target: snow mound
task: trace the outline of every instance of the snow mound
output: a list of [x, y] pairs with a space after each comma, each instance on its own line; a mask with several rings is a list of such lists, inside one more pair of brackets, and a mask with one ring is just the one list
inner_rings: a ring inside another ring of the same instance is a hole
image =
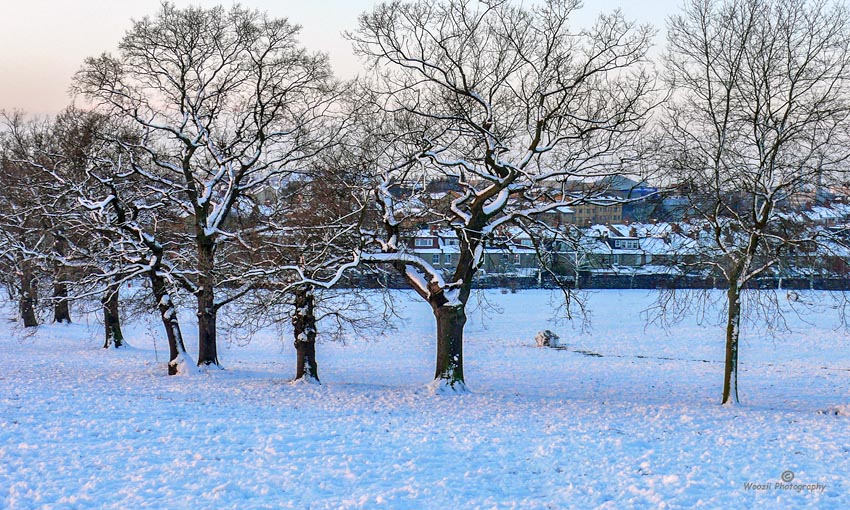
[[188, 354], [181, 354], [172, 362], [177, 366], [176, 375], [183, 376], [188, 376], [200, 374], [201, 370], [196, 365], [193, 359]]
[[535, 336], [535, 340], [538, 347], [547, 347], [556, 348], [565, 347], [560, 342], [558, 335], [547, 329], [548, 330], [538, 331]]
[[292, 380], [289, 384], [292, 386], [300, 386], [317, 387], [321, 386], [321, 382], [317, 379], [313, 377], [305, 376], [300, 378]]
[[447, 379], [436, 379], [427, 385], [428, 393], [432, 395], [439, 395], [464, 394], [471, 393], [470, 391], [464, 382], [456, 382], [452, 384]]

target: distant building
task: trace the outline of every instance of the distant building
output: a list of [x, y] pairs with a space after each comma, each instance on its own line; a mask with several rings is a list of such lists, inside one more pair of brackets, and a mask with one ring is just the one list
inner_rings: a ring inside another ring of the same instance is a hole
[[566, 225], [575, 225], [575, 209], [567, 206], [561, 206], [547, 211], [538, 215], [539, 219], [547, 225], [551, 227], [560, 227]]
[[[537, 253], [529, 236], [521, 231], [508, 230], [504, 232], [485, 249], [483, 255], [482, 275], [537, 276], [539, 268]], [[407, 243], [410, 252], [420, 257], [436, 269], [446, 273], [454, 271], [460, 255], [460, 243], [455, 232], [450, 229], [419, 229]]]
[[587, 203], [575, 204], [570, 207], [573, 209], [572, 224], [579, 226], [587, 226], [595, 224], [609, 224], [622, 222], [623, 218], [623, 205], [622, 201], [615, 197], [600, 197], [592, 203]]
[[441, 193], [453, 191], [456, 192], [462, 192], [464, 188], [460, 185], [459, 177], [454, 175], [446, 175], [448, 176], [443, 176], [437, 179], [430, 180], [426, 185], [425, 190], [428, 193]]

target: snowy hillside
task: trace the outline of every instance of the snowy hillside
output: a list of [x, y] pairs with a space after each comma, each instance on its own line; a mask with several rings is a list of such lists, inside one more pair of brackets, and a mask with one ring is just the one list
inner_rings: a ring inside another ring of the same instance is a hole
[[[702, 326], [691, 320], [668, 331], [644, 324], [641, 314], [654, 296], [644, 291], [603, 291], [590, 295], [591, 331], [551, 322], [550, 293], [539, 290], [502, 295], [493, 290], [484, 296], [501, 310], [471, 310], [465, 346], [467, 395], [433, 395], [426, 387], [433, 376], [433, 318], [427, 306], [400, 292], [404, 319], [397, 330], [377, 338], [350, 337], [345, 343], [320, 343], [317, 350], [322, 386], [288, 384], [295, 370], [291, 338], [268, 329], [246, 346], [235, 341], [218, 353], [226, 369], [188, 377], [165, 376], [165, 346], [154, 320], [126, 327], [132, 349], [103, 351], [99, 323], [46, 326], [27, 336], [6, 320], [13, 310], [4, 309], [0, 347], [0, 508], [221, 509], [283, 508], [302, 509], [517, 509], [806, 508], [841, 509], [850, 507], [850, 353], [848, 334], [836, 329], [838, 313], [828, 307], [821, 315], [787, 316], [792, 330], [771, 338], [750, 324], [741, 338], [740, 406], [720, 407], [724, 331], [708, 317]], [[534, 347], [534, 333], [551, 328], [569, 348], [561, 350]], [[793, 481], [776, 488], [785, 471], [793, 472]], [[829, 305], [826, 293], [802, 296]], [[186, 331], [190, 351], [193, 346], [194, 331]]]

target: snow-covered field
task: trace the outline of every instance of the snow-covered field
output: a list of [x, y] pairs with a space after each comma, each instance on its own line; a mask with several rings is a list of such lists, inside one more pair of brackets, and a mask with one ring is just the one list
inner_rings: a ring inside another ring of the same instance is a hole
[[[104, 352], [99, 325], [44, 326], [28, 337], [6, 320], [12, 309], [4, 308], [0, 347], [0, 509], [61, 508], [251, 509], [258, 508], [337, 509], [461, 509], [850, 508], [850, 343], [832, 308], [804, 320], [789, 315], [790, 331], [773, 338], [746, 327], [741, 349], [740, 407], [720, 407], [724, 331], [717, 325], [698, 326], [692, 319], [668, 331], [645, 325], [640, 313], [654, 297], [645, 291], [602, 291], [591, 294], [592, 328], [587, 334], [566, 324], [552, 324], [548, 291], [522, 291], [516, 294], [485, 294], [501, 311], [471, 311], [465, 348], [467, 395], [433, 395], [426, 389], [433, 373], [433, 323], [427, 307], [400, 292], [404, 321], [385, 336], [318, 345], [321, 386], [288, 384], [295, 367], [290, 337], [280, 340], [274, 330], [265, 331], [247, 345], [222, 344], [220, 358], [227, 369], [188, 377], [166, 377], [164, 365], [165, 341], [151, 342], [157, 323], [126, 326], [132, 349]], [[558, 332], [571, 350], [534, 348], [534, 333], [547, 328]], [[795, 475], [785, 489], [775, 487], [786, 470]], [[194, 336], [186, 316], [187, 338]]]

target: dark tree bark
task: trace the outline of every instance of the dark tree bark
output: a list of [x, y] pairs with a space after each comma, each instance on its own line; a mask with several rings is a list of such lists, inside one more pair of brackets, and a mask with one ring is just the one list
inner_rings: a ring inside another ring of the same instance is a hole
[[33, 285], [33, 279], [32, 272], [25, 261], [21, 277], [21, 287], [19, 308], [21, 317], [25, 327], [34, 327], [39, 326], [35, 312], [35, 289]]
[[738, 397], [737, 385], [738, 371], [738, 350], [740, 331], [741, 305], [741, 291], [736, 282], [731, 282], [727, 292], [727, 300], [728, 312], [726, 332], [726, 345], [722, 404], [730, 403], [735, 404], [739, 402]]
[[465, 390], [463, 363], [463, 334], [466, 321], [465, 308], [471, 293], [473, 279], [482, 262], [474, 254], [485, 245], [485, 241], [481, 233], [485, 229], [486, 217], [483, 211], [483, 202], [471, 205], [469, 218], [466, 228], [456, 229], [460, 243], [460, 253], [453, 277], [454, 282], [462, 282], [457, 290], [448, 291], [457, 294], [451, 301], [447, 297], [447, 290], [431, 286], [429, 299], [437, 324], [437, 352], [435, 372], [435, 380], [444, 382], [454, 390]]
[[198, 242], [198, 264], [199, 270], [197, 300], [198, 305], [197, 310], [199, 333], [199, 351], [198, 366], [220, 365], [217, 356], [216, 323], [217, 310], [215, 303], [215, 283], [213, 273], [215, 265], [214, 240], [207, 238]]
[[105, 337], [104, 348], [107, 349], [111, 347], [119, 348], [124, 345], [124, 338], [121, 328], [119, 310], [119, 289], [117, 284], [110, 286], [101, 298], [102, 307], [104, 318]]
[[466, 321], [465, 305], [457, 304], [452, 306], [446, 305], [433, 307], [437, 325], [437, 351], [435, 375], [435, 380], [443, 380], [450, 386], [454, 388], [457, 383], [464, 384], [463, 365], [463, 332]]
[[181, 356], [185, 356], [185, 347], [180, 328], [176, 309], [172, 301], [165, 282], [161, 276], [152, 271], [150, 277], [153, 292], [168, 340], [170, 354], [168, 366], [168, 375], [177, 375]]
[[[53, 322], [58, 323], [71, 323], [70, 308], [68, 297], [68, 290], [65, 282], [66, 274], [61, 264], [57, 262], [54, 269], [53, 300]], [[54, 250], [59, 257], [64, 256], [66, 252], [66, 242], [60, 229], [55, 238], [54, 245]]]
[[61, 281], [54, 282], [53, 295], [54, 302], [53, 313], [53, 321], [56, 323], [71, 323], [70, 309], [67, 291], [67, 286]]
[[317, 331], [315, 313], [315, 299], [312, 286], [301, 286], [296, 290], [295, 303], [295, 308], [292, 319], [295, 339], [294, 344], [297, 354], [296, 380], [312, 379], [319, 383], [315, 346]]

